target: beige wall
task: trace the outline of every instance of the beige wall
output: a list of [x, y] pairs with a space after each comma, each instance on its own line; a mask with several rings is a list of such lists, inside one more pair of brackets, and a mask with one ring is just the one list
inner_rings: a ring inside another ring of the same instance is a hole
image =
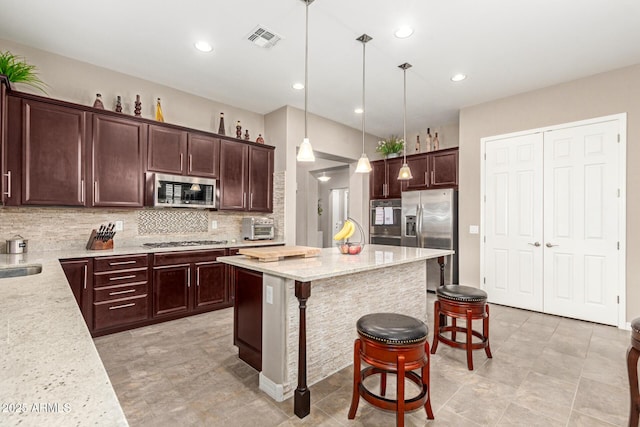
[[480, 138], [620, 113], [627, 113], [627, 167], [626, 196], [627, 210], [626, 284], [627, 320], [640, 316], [640, 263], [632, 261], [640, 259], [640, 224], [635, 219], [640, 216], [640, 169], [634, 166], [640, 159], [640, 115], [640, 64], [625, 68], [490, 102], [462, 109], [460, 113], [460, 191], [459, 195], [460, 275], [461, 283], [480, 286], [480, 235], [469, 235], [469, 225], [480, 225], [480, 150]]

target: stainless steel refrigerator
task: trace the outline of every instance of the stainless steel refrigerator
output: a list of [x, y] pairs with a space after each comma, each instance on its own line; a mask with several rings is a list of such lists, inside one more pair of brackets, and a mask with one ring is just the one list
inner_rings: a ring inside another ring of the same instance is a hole
[[[451, 249], [455, 251], [455, 255], [446, 257], [445, 274], [445, 284], [458, 284], [458, 278], [458, 192], [453, 189], [410, 191], [402, 193], [402, 207], [401, 238], [402, 246], [442, 249]], [[427, 263], [427, 288], [434, 291], [440, 283], [440, 270], [437, 259], [429, 259]]]

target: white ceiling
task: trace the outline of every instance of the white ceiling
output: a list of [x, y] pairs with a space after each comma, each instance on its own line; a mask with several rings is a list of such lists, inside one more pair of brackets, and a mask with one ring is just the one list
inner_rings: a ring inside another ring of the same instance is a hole
[[[317, 0], [309, 6], [310, 22], [309, 111], [359, 129], [361, 117], [353, 112], [362, 102], [362, 44], [354, 39], [365, 32], [374, 38], [367, 45], [367, 131], [380, 136], [402, 133], [402, 71], [396, 66], [407, 61], [414, 67], [407, 71], [407, 131], [412, 133], [443, 124], [457, 122], [459, 108], [634, 64], [640, 63], [640, 1], [636, 0]], [[0, 37], [143, 78], [256, 112], [267, 113], [287, 104], [303, 109], [305, 92], [292, 90], [291, 83], [304, 80], [304, 2], [300, 0], [246, 0], [224, 1], [184, 0], [179, 2], [143, 0], [84, 1], [76, 0], [0, 0]], [[260, 24], [284, 37], [272, 50], [252, 45], [245, 37]], [[414, 36], [398, 40], [392, 33], [402, 24], [415, 27]], [[207, 39], [215, 49], [206, 55], [192, 48], [197, 39]], [[448, 79], [456, 72], [467, 73], [467, 80], [455, 84]]]

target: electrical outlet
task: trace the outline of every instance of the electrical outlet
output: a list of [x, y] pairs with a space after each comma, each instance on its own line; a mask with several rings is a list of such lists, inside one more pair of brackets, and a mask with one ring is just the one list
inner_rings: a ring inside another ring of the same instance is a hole
[[477, 225], [470, 225], [469, 228], [469, 233], [472, 234], [479, 234], [479, 226]]
[[124, 225], [123, 227], [124, 223], [122, 220], [119, 220], [115, 221], [115, 231], [123, 231]]
[[217, 229], [218, 225], [217, 226], [217, 222], [216, 220], [212, 220], [211, 223], [211, 229], [214, 230], [212, 229]]
[[266, 303], [269, 304], [273, 304], [273, 287], [271, 286], [266, 286]]

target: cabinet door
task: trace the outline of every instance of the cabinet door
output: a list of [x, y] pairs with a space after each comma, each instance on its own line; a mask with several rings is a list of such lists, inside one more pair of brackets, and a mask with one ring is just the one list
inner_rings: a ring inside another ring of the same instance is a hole
[[257, 370], [261, 372], [262, 328], [262, 273], [252, 271], [239, 268], [235, 268], [234, 281], [235, 288], [234, 321], [234, 341], [239, 349], [239, 357]]
[[87, 259], [78, 259], [76, 260], [63, 260], [60, 262], [68, 282], [87, 325], [90, 329], [91, 321], [91, 310], [92, 300], [91, 302], [92, 281], [91, 260]]
[[189, 133], [188, 137], [187, 152], [187, 175], [213, 178], [219, 178], [220, 148], [220, 139], [193, 133]]
[[386, 160], [387, 170], [387, 191], [386, 198], [400, 198], [401, 196], [403, 182], [397, 179], [399, 171], [402, 166], [403, 158], [395, 158]]
[[248, 145], [236, 142], [222, 140], [220, 148], [220, 210], [245, 210], [247, 205], [246, 201], [248, 185], [247, 181], [248, 175], [247, 171], [248, 163]]
[[93, 206], [134, 207], [142, 207], [144, 203], [144, 183], [146, 132], [147, 125], [136, 121], [96, 114], [93, 118], [93, 126], [92, 153], [91, 162], [93, 173]]
[[425, 154], [414, 155], [407, 158], [407, 163], [412, 173], [413, 179], [406, 181], [404, 190], [422, 190], [427, 189], [429, 184], [428, 173], [428, 156], [425, 152]]
[[153, 316], [156, 317], [160, 316], [187, 312], [189, 308], [189, 294], [191, 269], [189, 264], [183, 264], [181, 265], [153, 267]]
[[431, 179], [430, 188], [449, 188], [458, 186], [458, 173], [457, 169], [458, 161], [458, 149], [456, 148], [429, 153], [429, 163]]
[[4, 175], [8, 173], [7, 172], [6, 143], [5, 133], [6, 123], [6, 86], [4, 77], [0, 77], [0, 204], [5, 203], [8, 190], [9, 177]]
[[149, 125], [148, 150], [148, 163], [147, 170], [152, 171], [182, 175], [185, 170], [185, 163], [184, 154], [186, 150], [187, 132], [179, 130], [153, 125]]
[[274, 163], [273, 150], [259, 147], [249, 146], [249, 162], [248, 166], [249, 174], [249, 203], [248, 210], [260, 212], [272, 212], [273, 184], [273, 167]]
[[84, 190], [85, 170], [84, 164], [85, 144], [86, 113], [72, 108], [26, 99], [22, 101], [22, 205], [52, 205], [85, 206]]
[[386, 167], [384, 159], [383, 160], [371, 162], [372, 170], [369, 177], [370, 183], [370, 199], [380, 199], [385, 198], [386, 192]]
[[229, 298], [225, 273], [225, 265], [216, 261], [211, 262], [203, 262], [195, 264], [195, 293], [194, 308], [197, 309], [202, 307], [221, 306], [229, 305]]

